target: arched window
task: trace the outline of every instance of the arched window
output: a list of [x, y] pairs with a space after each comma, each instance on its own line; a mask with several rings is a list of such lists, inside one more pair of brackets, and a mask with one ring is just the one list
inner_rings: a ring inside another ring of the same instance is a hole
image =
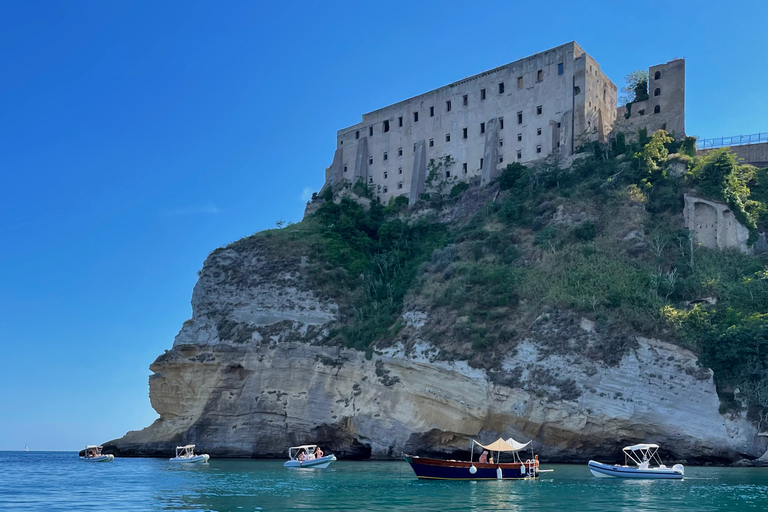
[[660, 88], [656, 88], [654, 91], [654, 96], [660, 96]]
[[654, 75], [654, 79], [657, 80], [661, 78], [661, 73], [660, 71], [656, 71]]
[[661, 110], [659, 105], [656, 105], [654, 108], [654, 114], [656, 114], [660, 113], [660, 109]]

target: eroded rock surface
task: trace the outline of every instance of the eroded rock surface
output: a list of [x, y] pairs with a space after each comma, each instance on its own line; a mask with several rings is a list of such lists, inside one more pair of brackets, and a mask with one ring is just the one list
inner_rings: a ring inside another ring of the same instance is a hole
[[726, 462], [761, 456], [764, 449], [746, 418], [721, 416], [711, 371], [699, 367], [693, 353], [665, 342], [638, 337], [618, 345], [632, 347], [602, 361], [589, 355], [595, 350], [610, 350], [610, 333], [598, 333], [593, 322], [579, 318], [559, 322], [544, 314], [531, 329], [528, 337], [505, 354], [496, 354], [502, 364], [491, 370], [472, 368], [467, 362], [445, 360], [424, 331], [430, 324], [429, 311], [405, 311], [403, 320], [416, 342], [375, 351], [371, 354], [322, 344], [338, 314], [338, 304], [313, 292], [305, 276], [306, 261], [299, 256], [275, 255], [256, 240], [214, 252], [207, 260], [193, 294], [193, 318], [185, 323], [171, 348], [151, 365], [150, 399], [160, 418], [148, 427], [106, 444], [120, 455], [169, 455], [176, 444], [193, 443], [212, 456], [283, 457], [288, 446], [318, 441], [326, 451], [350, 458], [398, 458], [403, 453], [460, 455], [472, 437], [487, 441], [502, 435], [525, 441], [533, 438], [535, 451], [548, 461], [579, 461], [616, 456], [623, 445], [643, 441], [660, 443], [676, 460]]

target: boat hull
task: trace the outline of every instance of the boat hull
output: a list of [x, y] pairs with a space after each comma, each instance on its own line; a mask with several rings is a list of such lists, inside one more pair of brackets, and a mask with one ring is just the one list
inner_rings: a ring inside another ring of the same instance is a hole
[[328, 467], [332, 462], [337, 460], [335, 456], [331, 454], [320, 458], [302, 461], [294, 460], [290, 460], [284, 463], [284, 467], [292, 468], [311, 469], [323, 469]]
[[110, 462], [114, 460], [114, 455], [109, 454], [105, 454], [97, 457], [80, 457], [81, 460], [88, 462]]
[[192, 457], [174, 457], [168, 460], [172, 462], [186, 463], [190, 464], [199, 463], [207, 463], [210, 457], [208, 454], [202, 454]]
[[626, 466], [610, 465], [591, 460], [588, 464], [589, 469], [592, 474], [597, 477], [606, 477], [634, 479], [682, 479], [684, 476], [682, 472], [671, 468], [656, 468], [642, 469]]
[[[404, 460], [410, 464], [418, 479], [453, 480], [495, 480], [499, 479], [510, 480], [533, 478], [538, 477], [538, 461], [522, 463], [483, 464], [475, 462], [450, 461], [405, 455]], [[477, 471], [473, 474], [470, 467], [475, 467]]]

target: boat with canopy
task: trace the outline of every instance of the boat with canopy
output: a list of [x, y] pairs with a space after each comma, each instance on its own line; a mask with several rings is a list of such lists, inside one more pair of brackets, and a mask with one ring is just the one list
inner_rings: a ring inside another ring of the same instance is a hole
[[317, 445], [303, 445], [289, 448], [289, 461], [284, 462], [284, 467], [295, 468], [310, 468], [323, 469], [328, 467], [332, 462], [337, 460], [334, 454], [325, 455], [320, 457], [316, 457], [316, 453]]
[[91, 462], [109, 462], [114, 460], [114, 455], [110, 454], [102, 454], [103, 446], [87, 445], [83, 451], [83, 455], [80, 456], [80, 460]]
[[[461, 480], [500, 480], [538, 478], [539, 474], [539, 466], [538, 455], [534, 455], [531, 449], [531, 457], [525, 460], [520, 457], [521, 451], [530, 446], [531, 442], [520, 443], [511, 438], [505, 440], [501, 438], [485, 446], [472, 438], [470, 446], [470, 461], [446, 460], [414, 456], [405, 454], [403, 459], [410, 464], [418, 479]], [[481, 447], [490, 454], [484, 462], [474, 461], [474, 452], [475, 446]], [[500, 458], [502, 453], [509, 460], [501, 462]]]
[[589, 471], [596, 477], [609, 477], [643, 479], [682, 479], [684, 475], [684, 465], [676, 464], [670, 469], [663, 463], [658, 455], [659, 446], [655, 444], [644, 444], [631, 445], [623, 448], [625, 459], [624, 465], [609, 465], [592, 460], [588, 462]]
[[195, 445], [176, 446], [176, 456], [168, 460], [173, 462], [188, 463], [207, 463], [210, 457], [208, 454], [194, 454]]

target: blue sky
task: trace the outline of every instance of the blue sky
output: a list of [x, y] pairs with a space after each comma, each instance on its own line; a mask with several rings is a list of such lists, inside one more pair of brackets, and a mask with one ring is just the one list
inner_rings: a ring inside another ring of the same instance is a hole
[[681, 57], [687, 60], [687, 133], [708, 137], [768, 131], [768, 46], [764, 32], [768, 3], [762, 0], [725, 8], [721, 2], [423, 2], [185, 2], [3, 2], [0, 8], [0, 343], [3, 364], [0, 374], [0, 449], [76, 449], [144, 427], [157, 418], [148, 401], [148, 365], [171, 344], [183, 321], [191, 316], [190, 296], [204, 258], [215, 248], [274, 225], [277, 220], [300, 221], [307, 193], [321, 188], [325, 167], [332, 162], [336, 130], [359, 122], [363, 113], [575, 39], [621, 88], [626, 73]]

